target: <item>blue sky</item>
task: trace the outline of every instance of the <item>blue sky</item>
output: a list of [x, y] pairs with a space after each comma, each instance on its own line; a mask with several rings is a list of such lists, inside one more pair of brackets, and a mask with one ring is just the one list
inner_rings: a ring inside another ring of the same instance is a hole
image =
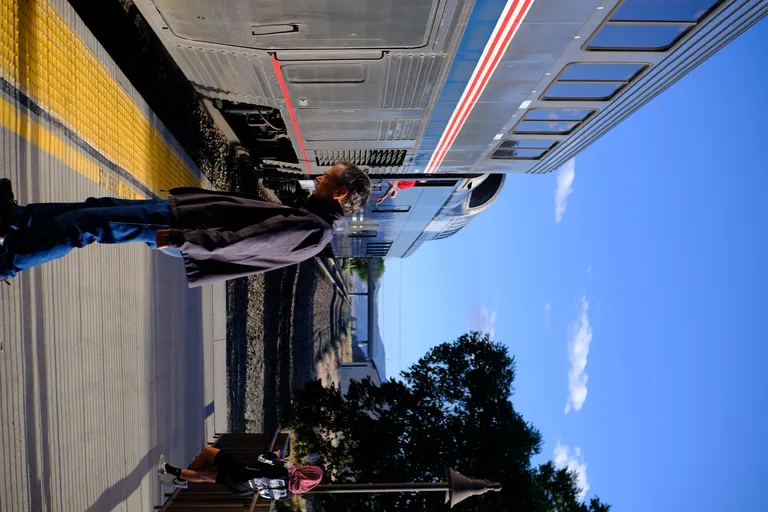
[[[762, 510], [767, 444], [768, 339], [762, 321], [768, 318], [768, 242], [766, 139], [763, 125], [768, 116], [768, 96], [762, 93], [768, 80], [763, 48], [768, 48], [768, 22], [764, 20], [577, 156], [572, 170], [544, 176], [510, 176], [501, 197], [490, 209], [452, 238], [424, 244], [412, 258], [390, 261], [382, 283], [381, 320], [390, 377], [416, 360], [432, 345], [453, 339], [471, 328], [493, 329], [495, 339], [508, 345], [518, 360], [515, 406], [542, 431], [545, 442], [542, 455], [579, 468], [592, 493], [624, 512]], [[566, 203], [558, 224], [555, 198], [559, 186]]]

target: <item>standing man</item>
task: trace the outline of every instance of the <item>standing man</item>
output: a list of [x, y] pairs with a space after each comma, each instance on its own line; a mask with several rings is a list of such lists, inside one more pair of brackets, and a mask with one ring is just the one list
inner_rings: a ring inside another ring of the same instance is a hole
[[21, 271], [64, 256], [74, 248], [82, 248], [94, 242], [109, 243], [145, 242], [149, 247], [182, 256], [190, 287], [247, 276], [299, 263], [320, 253], [331, 240], [333, 230], [342, 220], [344, 214], [351, 214], [363, 206], [370, 198], [371, 184], [367, 174], [349, 162], [341, 161], [317, 179], [315, 190], [303, 206], [291, 207], [261, 201], [248, 194], [210, 191], [197, 188], [171, 189], [169, 199], [130, 200], [111, 198], [90, 198], [81, 203], [42, 203], [16, 206], [9, 179], [0, 179], [0, 279], [12, 278]]

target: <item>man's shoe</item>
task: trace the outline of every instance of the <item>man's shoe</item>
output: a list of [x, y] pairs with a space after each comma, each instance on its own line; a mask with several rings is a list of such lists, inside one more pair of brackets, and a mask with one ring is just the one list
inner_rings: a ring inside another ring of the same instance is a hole
[[12, 188], [12, 185], [10, 180], [6, 178], [0, 178], [0, 236], [6, 235], [11, 228], [11, 221], [16, 203]]
[[7, 258], [6, 250], [4, 246], [4, 242], [5, 240], [3, 236], [0, 236], [0, 281], [4, 282], [7, 285], [11, 285], [9, 274], [7, 274], [7, 271], [4, 266]]
[[12, 190], [12, 184], [10, 179], [6, 178], [0, 178], [0, 200], [5, 201], [14, 201], [14, 196]]

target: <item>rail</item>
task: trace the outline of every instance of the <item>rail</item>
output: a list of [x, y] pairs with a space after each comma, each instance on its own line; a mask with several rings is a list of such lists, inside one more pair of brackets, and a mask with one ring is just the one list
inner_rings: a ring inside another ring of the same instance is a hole
[[344, 277], [344, 275], [335, 259], [323, 256], [319, 256], [314, 258], [315, 263], [339, 292], [344, 300], [349, 304], [350, 304], [349, 294]]

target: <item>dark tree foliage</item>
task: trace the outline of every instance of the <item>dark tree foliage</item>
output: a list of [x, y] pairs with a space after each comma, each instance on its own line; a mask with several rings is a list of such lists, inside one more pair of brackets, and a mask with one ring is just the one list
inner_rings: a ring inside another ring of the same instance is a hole
[[[466, 511], [579, 512], [606, 512], [611, 508], [594, 497], [588, 504], [577, 501], [579, 490], [573, 475], [549, 462], [538, 466], [531, 465], [531, 457], [540, 452], [541, 434], [515, 410], [511, 400], [515, 375], [515, 362], [504, 346], [477, 332], [471, 332], [452, 342], [437, 346], [401, 375], [402, 381], [390, 380], [377, 387], [371, 381], [353, 382], [345, 398], [336, 388], [323, 388], [318, 381], [311, 383], [298, 393], [290, 419], [296, 440], [298, 455], [319, 457], [326, 474], [325, 483], [411, 482], [444, 480], [444, 467], [449, 466], [468, 476], [501, 482], [503, 491], [469, 499], [455, 508]], [[441, 510], [444, 496], [439, 493], [417, 494], [342, 495], [313, 497], [315, 506], [328, 512], [369, 510], [392, 511]]]
[[[351, 258], [345, 261], [350, 271], [356, 273], [362, 281], [367, 281], [369, 269], [368, 266], [368, 259], [362, 258]], [[373, 258], [374, 270], [374, 280], [379, 282], [385, 271], [385, 263], [383, 258]]]

